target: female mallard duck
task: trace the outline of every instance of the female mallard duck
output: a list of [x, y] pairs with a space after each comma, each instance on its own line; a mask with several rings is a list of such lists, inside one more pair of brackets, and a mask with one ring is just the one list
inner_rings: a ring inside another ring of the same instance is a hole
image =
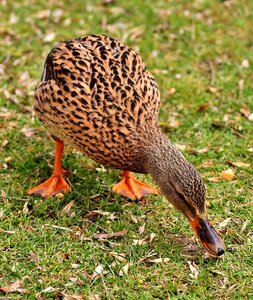
[[67, 192], [71, 189], [62, 176], [65, 172], [60, 165], [65, 141], [100, 164], [123, 170], [121, 174], [123, 180], [112, 188], [114, 192], [132, 199], [139, 199], [143, 196], [150, 193], [158, 194], [157, 190], [135, 179], [131, 172], [149, 173], [157, 183], [163, 193], [168, 199], [189, 221], [206, 250], [213, 256], [221, 256], [224, 252], [225, 246], [206, 218], [205, 195], [205, 187], [202, 179], [197, 171], [169, 141], [161, 132], [157, 120], [160, 101], [159, 89], [153, 77], [147, 70], [142, 59], [135, 51], [116, 40], [103, 35], [92, 35], [60, 43], [51, 50], [46, 60], [41, 80], [35, 92], [35, 112], [39, 118], [49, 130], [56, 142], [56, 151], [54, 168], [52, 176], [45, 182], [27, 191], [30, 193], [40, 194], [44, 197], [49, 197], [60, 192]]

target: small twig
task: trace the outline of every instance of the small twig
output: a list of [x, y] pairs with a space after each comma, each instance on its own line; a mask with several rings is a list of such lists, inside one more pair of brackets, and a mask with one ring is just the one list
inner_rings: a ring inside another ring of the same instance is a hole
[[23, 201], [30, 201], [30, 199], [22, 198], [8, 196], [4, 197], [0, 195], [0, 198], [5, 199], [3, 198], [9, 199]]
[[54, 225], [45, 224], [46, 227], [52, 227], [58, 229], [60, 229], [68, 231], [74, 231], [72, 229], [60, 226]]
[[0, 227], [0, 231], [6, 233], [14, 234], [16, 232], [14, 231], [8, 231], [1, 228]]

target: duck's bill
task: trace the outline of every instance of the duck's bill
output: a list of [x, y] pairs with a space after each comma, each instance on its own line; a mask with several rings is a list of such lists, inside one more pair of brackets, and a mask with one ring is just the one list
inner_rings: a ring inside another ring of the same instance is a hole
[[206, 250], [208, 251], [211, 256], [218, 257], [222, 255], [225, 251], [225, 246], [223, 241], [218, 235], [214, 228], [210, 224], [206, 218], [196, 217], [192, 220], [190, 220], [190, 223], [200, 240]]

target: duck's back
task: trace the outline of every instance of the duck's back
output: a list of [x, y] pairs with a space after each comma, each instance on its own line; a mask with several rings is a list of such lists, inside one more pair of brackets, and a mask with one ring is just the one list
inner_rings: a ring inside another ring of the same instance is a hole
[[156, 127], [160, 98], [158, 87], [152, 75], [147, 71], [142, 59], [134, 50], [115, 40], [106, 36], [97, 36], [93, 35], [60, 43], [53, 48], [47, 57], [41, 81], [37, 87], [35, 95], [35, 110], [39, 118], [50, 130], [53, 135], [77, 148], [82, 152], [102, 164], [111, 166], [116, 168], [141, 171], [136, 167], [135, 146], [138, 141], [138, 136], [149, 127]]

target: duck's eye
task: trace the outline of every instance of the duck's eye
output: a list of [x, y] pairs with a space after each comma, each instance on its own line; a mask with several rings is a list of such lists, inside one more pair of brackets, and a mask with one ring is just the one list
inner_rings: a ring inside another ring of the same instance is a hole
[[195, 215], [196, 214], [196, 210], [191, 201], [181, 193], [177, 191], [176, 190], [177, 196], [180, 199], [187, 210], [191, 212], [192, 215]]
[[178, 198], [179, 198], [184, 201], [186, 201], [185, 198], [185, 196], [181, 193], [177, 191], [176, 193], [177, 193]]

